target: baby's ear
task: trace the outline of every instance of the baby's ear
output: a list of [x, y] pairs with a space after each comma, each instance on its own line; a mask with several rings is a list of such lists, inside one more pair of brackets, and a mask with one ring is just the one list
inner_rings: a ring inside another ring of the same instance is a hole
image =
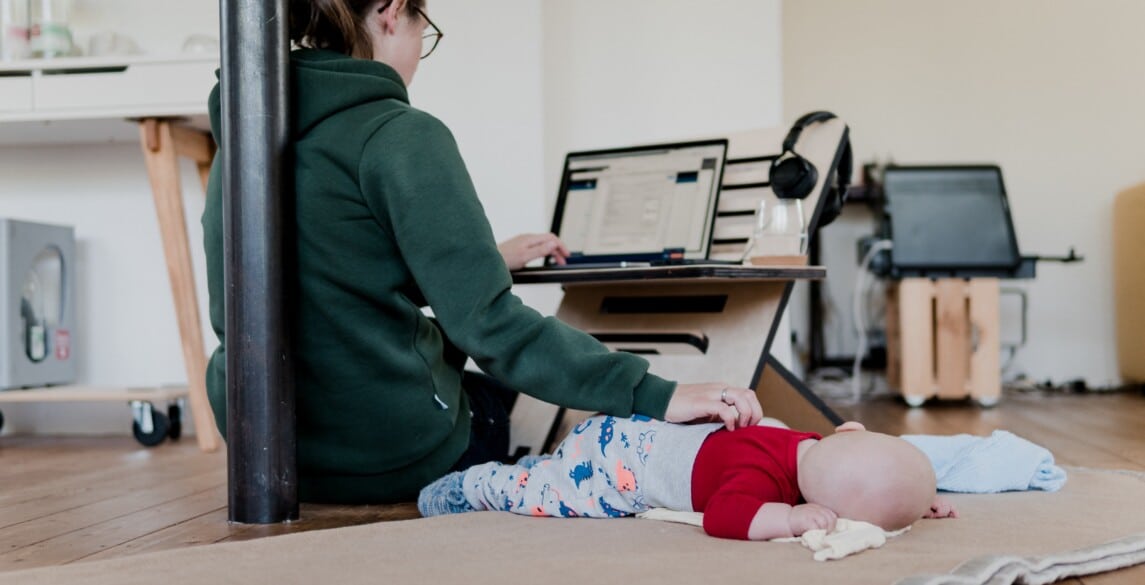
[[848, 421], [843, 424], [836, 427], [835, 432], [839, 433], [843, 432], [854, 431], [866, 431], [865, 426], [860, 423], [856, 421]]

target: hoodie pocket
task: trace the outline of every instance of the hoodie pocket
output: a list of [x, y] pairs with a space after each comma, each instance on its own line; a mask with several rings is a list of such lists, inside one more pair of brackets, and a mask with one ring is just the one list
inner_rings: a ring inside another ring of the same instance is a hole
[[461, 388], [461, 372], [447, 361], [445, 354], [446, 342], [441, 332], [434, 322], [419, 312], [414, 343], [414, 348], [424, 363], [428, 376], [428, 382], [425, 386], [428, 396], [437, 410], [456, 414]]

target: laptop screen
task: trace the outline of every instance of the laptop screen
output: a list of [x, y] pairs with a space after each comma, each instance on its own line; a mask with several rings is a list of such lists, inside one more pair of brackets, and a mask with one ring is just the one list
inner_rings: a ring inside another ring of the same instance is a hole
[[570, 249], [569, 263], [636, 261], [655, 261], [663, 259], [667, 251], [682, 252], [685, 259], [703, 259], [707, 257], [727, 149], [727, 139], [570, 153], [566, 158], [552, 228]]
[[884, 189], [893, 242], [892, 263], [899, 271], [979, 269], [1009, 269], [1021, 262], [1000, 169], [994, 165], [977, 166], [918, 166], [888, 167], [885, 172]]

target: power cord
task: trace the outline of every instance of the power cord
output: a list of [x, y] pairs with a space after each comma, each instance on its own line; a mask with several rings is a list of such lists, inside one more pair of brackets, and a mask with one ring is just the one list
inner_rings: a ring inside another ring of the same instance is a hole
[[868, 285], [868, 273], [869, 267], [875, 256], [882, 251], [891, 249], [893, 245], [892, 240], [880, 240], [872, 244], [862, 259], [855, 281], [852, 297], [852, 307], [853, 319], [858, 346], [856, 351], [852, 369], [852, 391], [851, 398], [856, 404], [860, 401], [862, 392], [861, 387], [861, 363], [867, 351], [868, 340], [862, 305], [864, 290]]

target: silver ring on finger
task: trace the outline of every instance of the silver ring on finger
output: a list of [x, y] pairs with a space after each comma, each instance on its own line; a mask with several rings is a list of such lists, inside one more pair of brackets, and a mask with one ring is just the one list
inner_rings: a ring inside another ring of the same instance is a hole
[[727, 391], [729, 387], [725, 387], [721, 390], [720, 401], [726, 404], [730, 405], [735, 404], [732, 402], [728, 402]]

